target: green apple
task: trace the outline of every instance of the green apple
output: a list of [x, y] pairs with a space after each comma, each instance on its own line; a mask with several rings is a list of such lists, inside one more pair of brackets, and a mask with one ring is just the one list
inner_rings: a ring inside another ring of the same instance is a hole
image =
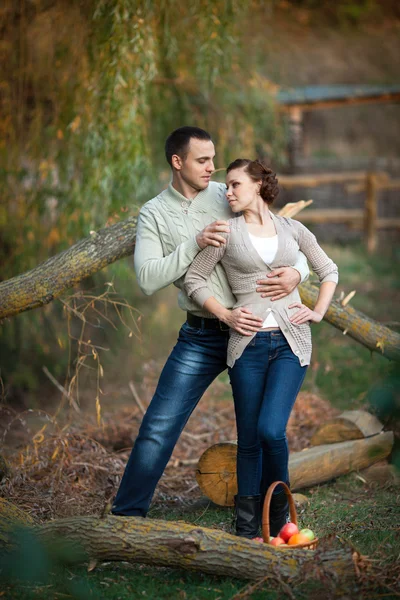
[[315, 535], [313, 531], [311, 529], [305, 528], [301, 530], [300, 533], [304, 535], [311, 541], [314, 539], [315, 539]]

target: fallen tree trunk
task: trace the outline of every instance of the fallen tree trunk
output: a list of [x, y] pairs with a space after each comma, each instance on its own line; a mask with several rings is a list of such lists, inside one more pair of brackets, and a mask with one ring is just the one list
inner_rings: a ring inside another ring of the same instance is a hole
[[310, 445], [315, 446], [325, 444], [365, 438], [380, 433], [383, 429], [383, 425], [374, 415], [362, 410], [355, 410], [353, 411], [345, 411], [339, 415], [330, 419], [319, 427], [310, 440]]
[[14, 504], [0, 497], [0, 552], [11, 548], [12, 542], [12, 535], [16, 527], [21, 525], [28, 526], [33, 526], [35, 523], [34, 519], [25, 511], [21, 509]]
[[331, 536], [322, 540], [316, 550], [278, 548], [234, 536], [219, 530], [199, 527], [184, 523], [140, 518], [108, 516], [104, 518], [89, 516], [67, 518], [36, 525], [29, 515], [12, 504], [0, 498], [0, 547], [3, 553], [13, 549], [15, 542], [13, 532], [16, 525], [25, 525], [52, 549], [56, 540], [58, 548], [68, 545], [68, 562], [80, 563], [90, 561], [90, 568], [103, 561], [123, 561], [176, 568], [248, 580], [269, 580], [281, 587], [298, 579], [303, 582], [307, 579], [323, 579], [326, 583], [331, 582], [331, 591], [335, 597], [342, 597], [345, 592], [356, 591], [357, 583], [355, 576], [363, 566], [362, 557], [348, 545]]
[[[376, 321], [349, 305], [342, 306], [340, 302], [333, 300], [330, 305], [324, 319], [332, 325], [363, 345], [372, 351], [377, 351], [388, 359], [400, 361], [400, 334]], [[318, 295], [318, 287], [308, 283], [301, 285], [299, 289], [302, 300], [302, 302], [310, 308], [314, 308]]]
[[[355, 470], [363, 469], [387, 457], [391, 452], [394, 440], [393, 432], [383, 432], [376, 435], [363, 439], [321, 445], [290, 454], [289, 461], [289, 474], [292, 491], [322, 483]], [[222, 506], [234, 506], [233, 498], [237, 491], [236, 468], [236, 458], [237, 446], [233, 443], [221, 443], [212, 446], [206, 450], [200, 458], [196, 473], [196, 479], [202, 492], [215, 503]]]
[[90, 237], [84, 239], [72, 246], [67, 250], [52, 257], [28, 272], [0, 283], [0, 320], [47, 304], [81, 281], [120, 259], [133, 254], [135, 245], [137, 218], [131, 217], [107, 228], [91, 233]]
[[189, 524], [139, 518], [107, 516], [104, 520], [89, 516], [63, 519], [50, 522], [35, 528], [36, 534], [45, 539], [59, 537], [84, 549], [90, 559], [101, 561], [124, 561], [180, 568], [221, 576], [227, 576], [250, 580], [270, 576], [286, 582], [306, 574], [311, 576], [333, 574], [340, 583], [350, 577], [354, 577], [354, 566], [351, 550], [328, 539], [315, 551], [296, 549], [277, 549], [268, 545], [237, 537], [218, 530], [198, 527]]
[[[13, 316], [25, 311], [45, 305], [61, 295], [71, 287], [110, 264], [122, 258], [133, 254], [135, 245], [137, 218], [132, 217], [93, 233], [90, 237], [80, 241], [67, 250], [49, 259], [31, 271], [0, 283], [0, 320]], [[378, 352], [387, 358], [400, 361], [400, 334], [384, 326], [348, 305], [342, 306], [339, 302], [333, 301], [324, 319], [371, 350]], [[309, 306], [314, 306], [319, 289], [307, 282], [300, 287], [303, 302]]]

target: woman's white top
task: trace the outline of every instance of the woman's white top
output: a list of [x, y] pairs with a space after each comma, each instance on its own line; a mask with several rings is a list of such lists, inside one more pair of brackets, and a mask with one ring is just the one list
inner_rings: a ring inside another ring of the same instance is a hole
[[[250, 239], [254, 247], [260, 256], [266, 264], [272, 263], [275, 257], [278, 247], [278, 237], [277, 235], [270, 237], [261, 237], [255, 236], [250, 233], [249, 234]], [[280, 328], [271, 310], [263, 323], [262, 328], [266, 328], [273, 327]]]

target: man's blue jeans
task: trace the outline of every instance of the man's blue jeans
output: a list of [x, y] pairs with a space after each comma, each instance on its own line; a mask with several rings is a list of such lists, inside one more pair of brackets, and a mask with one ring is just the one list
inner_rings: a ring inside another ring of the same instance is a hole
[[162, 371], [156, 391], [144, 417], [126, 468], [112, 509], [112, 513], [145, 516], [147, 512], [156, 486], [169, 460], [176, 443], [187, 421], [206, 389], [219, 374], [226, 369], [227, 344], [229, 337], [228, 331], [210, 330], [194, 328], [185, 323], [180, 330], [178, 340]]
[[[286, 428], [289, 416], [306, 373], [307, 367], [302, 367], [297, 357], [293, 352], [281, 331], [259, 331], [229, 372], [234, 397], [238, 436], [237, 473], [238, 485], [238, 496], [264, 494], [270, 484], [278, 480], [289, 483], [288, 464], [288, 447], [286, 435]], [[274, 493], [281, 491], [278, 485]]]

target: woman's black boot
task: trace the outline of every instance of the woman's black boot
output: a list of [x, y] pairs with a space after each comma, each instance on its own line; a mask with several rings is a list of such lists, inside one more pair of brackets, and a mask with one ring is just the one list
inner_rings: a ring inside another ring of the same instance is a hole
[[260, 495], [253, 496], [234, 496], [236, 516], [236, 534], [237, 536], [251, 539], [255, 537], [259, 536], [260, 522]]
[[272, 495], [270, 505], [270, 536], [276, 537], [283, 526], [288, 522], [289, 516], [289, 505], [288, 501], [287, 496], [284, 490], [280, 492]]

